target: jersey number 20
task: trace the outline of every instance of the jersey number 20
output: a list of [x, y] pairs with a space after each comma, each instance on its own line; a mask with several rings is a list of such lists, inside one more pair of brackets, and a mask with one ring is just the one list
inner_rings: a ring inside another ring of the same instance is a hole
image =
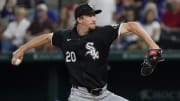
[[66, 62], [76, 62], [76, 55], [74, 51], [66, 51]]

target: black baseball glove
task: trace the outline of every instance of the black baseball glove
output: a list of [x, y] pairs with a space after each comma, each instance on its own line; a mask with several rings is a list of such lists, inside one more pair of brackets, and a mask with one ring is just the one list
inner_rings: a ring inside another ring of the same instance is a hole
[[141, 71], [141, 75], [143, 76], [147, 76], [151, 75], [154, 70], [156, 67], [158, 63], [159, 62], [164, 61], [164, 58], [162, 58], [162, 50], [160, 49], [150, 49], [149, 51], [148, 49], [148, 54], [146, 55], [142, 64]]

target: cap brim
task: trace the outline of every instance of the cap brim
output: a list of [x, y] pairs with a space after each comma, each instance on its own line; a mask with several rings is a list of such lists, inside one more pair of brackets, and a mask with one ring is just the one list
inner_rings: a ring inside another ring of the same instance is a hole
[[94, 14], [94, 15], [98, 14], [102, 12], [102, 10], [92, 10], [92, 11], [81, 14], [80, 14], [74, 18], [78, 19], [76, 18], [79, 17], [83, 15], [89, 15]]
[[94, 13], [97, 14], [101, 13], [103, 11], [101, 10], [95, 10]]
[[88, 16], [90, 14], [98, 14], [102, 12], [102, 10], [94, 10], [90, 11], [88, 14], [87, 12]]

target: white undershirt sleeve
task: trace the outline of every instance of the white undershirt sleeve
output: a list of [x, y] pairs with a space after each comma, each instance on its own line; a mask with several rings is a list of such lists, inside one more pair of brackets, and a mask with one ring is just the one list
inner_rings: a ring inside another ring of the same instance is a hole
[[121, 23], [118, 30], [118, 39], [119, 39], [121, 32], [123, 24], [124, 23]]
[[51, 45], [53, 45], [52, 42], [52, 38], [54, 33], [52, 32], [53, 33], [49, 33], [49, 39], [51, 39]]

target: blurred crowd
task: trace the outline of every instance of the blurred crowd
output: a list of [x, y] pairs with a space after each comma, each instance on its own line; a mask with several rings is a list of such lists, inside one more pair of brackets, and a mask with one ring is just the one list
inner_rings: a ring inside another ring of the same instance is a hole
[[[0, 0], [0, 52], [11, 52], [18, 48], [24, 43], [32, 39], [32, 38], [45, 33], [49, 33], [58, 30], [63, 30], [72, 29], [75, 23], [74, 16], [74, 11], [77, 6], [80, 2], [86, 2], [96, 9], [101, 9], [104, 11], [97, 16], [97, 25], [100, 26], [110, 25], [114, 25], [125, 22], [135, 21], [139, 23], [145, 29], [155, 42], [159, 44], [161, 48], [166, 49], [180, 49], [180, 0], [76, 0], [79, 2], [74, 3], [70, 2], [66, 4], [62, 4], [63, 0], [59, 0], [60, 4], [58, 9], [54, 9], [48, 5], [45, 0]], [[137, 50], [148, 49], [148, 46], [144, 42], [144, 41], [140, 39], [136, 36], [129, 32], [126, 36], [121, 36], [119, 40], [115, 40], [111, 46], [111, 49], [128, 50]], [[46, 45], [37, 49], [30, 50], [33, 51], [55, 51], [60, 50], [55, 48], [50, 45]]]

